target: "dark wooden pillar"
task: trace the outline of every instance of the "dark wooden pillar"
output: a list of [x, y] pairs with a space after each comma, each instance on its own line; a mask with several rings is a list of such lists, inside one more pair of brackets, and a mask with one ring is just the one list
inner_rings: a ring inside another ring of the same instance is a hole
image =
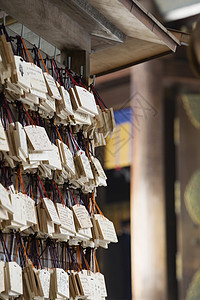
[[138, 300], [163, 300], [167, 299], [166, 255], [166, 237], [165, 214], [164, 179], [163, 135], [163, 100], [162, 77], [162, 64], [161, 60], [156, 60], [133, 67], [132, 74], [132, 93], [133, 97], [132, 101], [134, 130], [133, 160], [131, 182], [131, 238], [132, 272], [132, 289], [133, 299]]

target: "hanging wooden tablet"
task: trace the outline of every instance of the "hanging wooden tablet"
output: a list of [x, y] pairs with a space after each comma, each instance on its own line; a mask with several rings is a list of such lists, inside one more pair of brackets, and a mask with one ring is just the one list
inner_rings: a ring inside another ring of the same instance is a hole
[[92, 248], [96, 248], [97, 247], [93, 240], [86, 240], [88, 241], [83, 241], [82, 244], [83, 249], [84, 248], [89, 248], [87, 247]]
[[100, 243], [96, 240], [99, 240], [100, 237], [96, 222], [95, 218], [94, 217], [93, 215], [91, 219], [92, 221], [93, 226], [92, 229], [92, 233], [95, 244], [98, 243], [96, 244]]
[[21, 193], [17, 193], [15, 194], [10, 194], [10, 197], [13, 209], [13, 215], [12, 215], [10, 220], [11, 222], [11, 227], [16, 225], [16, 222], [19, 226], [23, 226], [27, 225], [26, 220], [26, 209], [24, 199], [21, 195]]
[[17, 162], [19, 162], [22, 160], [18, 158], [17, 153], [16, 146], [15, 148], [14, 134], [13, 134], [15, 129], [15, 125], [14, 123], [10, 123], [8, 129], [7, 128], [6, 132], [8, 139], [9, 149], [9, 153], [8, 153], [11, 158]]
[[52, 97], [57, 100], [61, 100], [62, 99], [60, 94], [58, 88], [54, 79], [51, 75], [46, 72], [43, 73], [45, 79], [49, 95]]
[[72, 205], [72, 210], [74, 214], [76, 222], [77, 221], [78, 228], [90, 228], [92, 227], [92, 223], [89, 214], [84, 205], [77, 204], [73, 206]]
[[62, 269], [57, 268], [55, 269], [56, 279], [56, 283], [57, 291], [56, 289], [57, 298], [61, 297], [60, 296], [68, 299], [70, 298], [69, 293], [69, 277], [67, 273]]
[[59, 217], [61, 224], [62, 227], [68, 231], [74, 234], [76, 233], [76, 231], [74, 221], [73, 212], [67, 207], [60, 203], [55, 203], [56, 207]]
[[76, 158], [78, 158], [77, 162], [79, 162], [79, 169], [82, 176], [87, 178], [90, 179], [94, 179], [94, 178], [91, 167], [90, 163], [88, 158], [83, 150], [78, 150], [75, 155]]
[[36, 126], [29, 125], [24, 127], [25, 132], [32, 146], [35, 151], [47, 151], [51, 150], [51, 143], [44, 127]]
[[30, 97], [33, 96], [33, 97], [37, 97], [41, 100], [46, 100], [47, 98], [47, 94], [43, 92], [36, 90], [32, 88], [30, 88]]
[[73, 115], [73, 111], [71, 102], [69, 92], [62, 86], [60, 86], [59, 91], [60, 89], [60, 93], [62, 97], [62, 102], [61, 104], [62, 108], [66, 114], [67, 113], [69, 115]]
[[3, 186], [4, 185], [0, 184], [0, 204], [2, 207], [3, 208], [7, 210], [8, 212], [13, 213], [13, 208], [10, 200], [9, 195], [7, 191]]
[[54, 228], [55, 226], [55, 232], [53, 234], [53, 238], [60, 239], [62, 241], [68, 241], [73, 234], [59, 225], [55, 225]]
[[37, 220], [35, 206], [35, 201], [29, 197], [29, 196], [25, 194], [19, 193], [21, 198], [24, 200], [25, 216], [23, 217], [26, 217], [26, 221], [27, 225], [31, 226], [33, 225], [37, 225]]
[[54, 223], [58, 225], [61, 225], [61, 223], [57, 212], [54, 204], [53, 201], [47, 198], [43, 198], [43, 203], [47, 214], [50, 220]]
[[97, 105], [96, 104], [95, 99], [92, 93], [91, 93], [84, 88], [79, 86], [74, 86], [74, 90], [80, 106], [87, 111], [93, 114], [94, 115], [98, 115]]
[[71, 274], [69, 276], [69, 284], [70, 298], [72, 299], [76, 298], [76, 296], [73, 284]]
[[29, 74], [30, 80], [31, 89], [33, 89], [40, 92], [47, 94], [47, 88], [46, 83], [44, 78], [43, 73], [41, 68], [33, 64], [34, 63], [26, 62]]
[[101, 288], [99, 280], [97, 278], [95, 273], [91, 272], [91, 277], [93, 280], [92, 285], [93, 283], [93, 291], [94, 299], [97, 299], [101, 300]]
[[76, 274], [76, 278], [78, 283], [79, 288], [80, 288], [81, 295], [84, 297], [90, 297], [91, 295], [91, 288], [88, 275], [89, 271], [87, 270], [83, 270], [81, 271]]
[[48, 164], [50, 168], [58, 170], [62, 170], [62, 168], [60, 156], [58, 147], [56, 145], [52, 144], [52, 150], [48, 152]]
[[74, 88], [70, 89], [69, 88], [70, 98], [71, 99], [74, 111], [80, 113], [87, 115], [91, 116], [89, 117], [94, 117], [94, 113], [93, 113], [89, 110], [84, 108], [80, 103], [79, 99], [76, 94]]
[[77, 287], [77, 292], [75, 289], [73, 281], [73, 277], [75, 276], [71, 271], [71, 274], [69, 276], [69, 284], [70, 296], [72, 299], [76, 299], [76, 297], [80, 295], [78, 288]]
[[[40, 272], [40, 270], [38, 270], [34, 268], [33, 268], [35, 276], [37, 289], [35, 293], [37, 295], [33, 298], [36, 300], [41, 300], [45, 299], [44, 297], [44, 291], [42, 285], [41, 280], [39, 276]], [[46, 299], [49, 299], [49, 295], [48, 297]]]
[[54, 223], [53, 222], [48, 220], [47, 218], [44, 222], [46, 223], [46, 227], [47, 229], [43, 232], [45, 233], [51, 237], [52, 239], [54, 232], [55, 234], [55, 230]]
[[50, 151], [36, 151], [38, 152], [32, 151], [29, 149], [28, 159], [30, 164], [37, 162], [44, 161], [48, 161], [48, 152], [52, 152]]
[[26, 270], [26, 266], [25, 269], [24, 267], [22, 272], [23, 288], [23, 296], [24, 298], [30, 300], [28, 299], [32, 299], [34, 295], [33, 294], [31, 289], [29, 280], [28, 275]]
[[75, 278], [76, 273], [74, 272], [72, 272], [69, 277], [69, 282], [70, 290], [72, 293], [71, 292], [71, 297], [75, 298], [76, 299], [82, 298], [81, 297], [81, 293], [79, 289], [79, 287], [77, 283], [76, 276]]
[[90, 159], [91, 165], [95, 180], [97, 186], [107, 186], [107, 185], [106, 181], [107, 177], [99, 160], [93, 156], [91, 156]]
[[15, 168], [15, 163], [13, 159], [5, 152], [4, 152], [3, 156], [4, 156], [5, 161], [8, 166], [12, 168]]
[[22, 276], [23, 278], [23, 293], [25, 297], [25, 298], [29, 299], [33, 299], [33, 298], [35, 295], [35, 290], [33, 288], [35, 282], [36, 281], [31, 278], [30, 273], [29, 271], [32, 271], [27, 269], [27, 267], [23, 268]]
[[104, 123], [104, 119], [102, 109], [98, 106], [100, 105], [97, 105], [98, 115], [95, 116], [96, 124], [96, 128], [99, 129], [99, 132], [103, 132]]
[[45, 299], [49, 299], [50, 282], [50, 272], [48, 270], [44, 269], [38, 271], [39, 277], [40, 280], [43, 293]]
[[74, 111], [74, 115], [72, 119], [74, 121], [74, 125], [77, 124], [84, 124], [91, 125], [91, 119], [89, 115], [85, 113], [77, 112], [79, 111]]
[[59, 151], [62, 163], [69, 172], [74, 176], [75, 174], [75, 168], [74, 163], [73, 156], [67, 145], [59, 140], [56, 140], [57, 145], [59, 149]]
[[[40, 164], [39, 162], [31, 163], [31, 164], [28, 162], [22, 162], [22, 168], [25, 172], [27, 170], [31, 171], [33, 169], [38, 169], [38, 168]], [[35, 170], [33, 170], [33, 173], [35, 173]]]
[[81, 108], [81, 107], [78, 101], [77, 97], [73, 88], [71, 88], [67, 91], [69, 91], [71, 103], [72, 103], [73, 110], [81, 113], [87, 114], [87, 111], [85, 109]]
[[22, 57], [14, 55], [14, 61], [16, 72], [16, 78], [14, 83], [24, 90], [28, 92], [31, 87], [30, 81], [30, 77], [29, 72], [28, 63], [24, 61]]
[[114, 222], [112, 222], [102, 215], [98, 214], [95, 214], [94, 217], [95, 218], [97, 222], [97, 226], [100, 233], [101, 238], [106, 241], [108, 242], [112, 242], [117, 243], [118, 241], [115, 229], [113, 223]]
[[3, 261], [0, 261], [0, 293], [4, 292], [5, 290], [5, 282], [4, 269], [5, 265]]
[[114, 111], [113, 108], [110, 108], [109, 111], [111, 121], [110, 128], [110, 135], [112, 136], [113, 133], [116, 127], [115, 119], [114, 115]]
[[0, 208], [0, 222], [4, 220], [9, 220], [9, 218], [7, 210], [1, 207]]
[[5, 85], [5, 90], [11, 93], [6, 94], [6, 98], [8, 98], [7, 94], [8, 95], [11, 95], [12, 93], [12, 99], [13, 101], [16, 97], [16, 96], [20, 98], [21, 96], [24, 97], [25, 93], [25, 92], [21, 87], [16, 85], [10, 81], [10, 78], [7, 78], [4, 87]]
[[19, 122], [15, 122], [16, 131], [15, 129], [13, 132], [15, 147], [17, 154], [18, 158], [26, 162], [26, 160], [28, 157], [28, 149], [26, 135], [23, 127]]
[[7, 43], [5, 35], [3, 33], [0, 38], [0, 46], [1, 64], [1, 72], [0, 76], [1, 80], [1, 83], [4, 84], [6, 79], [10, 78], [12, 75], [13, 70], [14, 66], [14, 60], [13, 53], [10, 48], [9, 45], [9, 43]]
[[104, 275], [99, 272], [95, 273], [95, 276], [98, 281], [99, 281], [100, 289], [100, 293], [101, 297], [107, 297], [107, 291], [106, 286], [105, 279]]
[[92, 233], [91, 228], [84, 228], [86, 229], [80, 228], [77, 233], [80, 237], [81, 236], [82, 241], [86, 241], [91, 239], [92, 237]]
[[100, 162], [96, 157], [92, 156], [91, 155], [90, 159], [92, 163], [92, 165], [94, 165], [95, 170], [99, 177], [100, 177], [106, 180], [107, 178], [107, 177]]
[[6, 265], [7, 278], [8, 286], [8, 294], [12, 296], [17, 295], [15, 296], [23, 294], [22, 276], [22, 268], [15, 262], [7, 262]]
[[26, 104], [30, 106], [34, 111], [34, 105], [37, 105], [38, 106], [40, 102], [39, 101], [39, 96], [37, 95], [31, 94], [33, 93], [28, 93], [24, 92], [24, 93], [20, 98], [21, 101]]
[[0, 120], [0, 151], [4, 151], [7, 152], [9, 151], [9, 147], [6, 135], [1, 119]]
[[56, 111], [56, 108], [55, 99], [51, 97], [48, 95], [47, 94], [46, 99], [40, 100], [40, 109], [44, 110], [47, 114], [49, 116], [53, 116]]
[[40, 286], [40, 282], [38, 282], [38, 279], [36, 275], [37, 270], [34, 268], [33, 267], [30, 260], [29, 259], [26, 263], [25, 267], [24, 267], [22, 272], [23, 280], [23, 293], [26, 299], [33, 299], [35, 296], [40, 295], [42, 296], [43, 294], [41, 293]]
[[101, 113], [103, 114], [104, 122], [103, 133], [105, 138], [107, 137], [110, 132], [110, 123], [111, 123], [109, 111], [107, 110], [105, 110]]

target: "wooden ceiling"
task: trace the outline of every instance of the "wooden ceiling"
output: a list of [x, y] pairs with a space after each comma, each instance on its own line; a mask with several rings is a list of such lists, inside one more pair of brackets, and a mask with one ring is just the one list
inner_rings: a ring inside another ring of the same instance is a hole
[[62, 51], [67, 50], [84, 50], [90, 54], [90, 75], [101, 75], [125, 68], [167, 53], [176, 51], [177, 46], [181, 45], [182, 35], [176, 36], [169, 31], [135, 0], [41, 0], [10, 0], [8, 1], [0, 0], [0, 6], [7, 14], [26, 26], [32, 31], [37, 34]]

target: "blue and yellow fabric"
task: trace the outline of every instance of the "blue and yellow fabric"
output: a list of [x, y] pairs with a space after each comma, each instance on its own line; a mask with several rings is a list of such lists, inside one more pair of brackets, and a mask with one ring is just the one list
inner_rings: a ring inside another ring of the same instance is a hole
[[132, 119], [132, 112], [131, 108], [124, 108], [126, 109], [115, 111], [114, 113], [116, 125], [116, 128], [112, 137], [108, 137], [106, 141], [105, 154], [105, 164], [104, 162], [105, 169], [114, 169], [119, 168], [126, 167], [131, 165], [132, 157], [133, 132]]

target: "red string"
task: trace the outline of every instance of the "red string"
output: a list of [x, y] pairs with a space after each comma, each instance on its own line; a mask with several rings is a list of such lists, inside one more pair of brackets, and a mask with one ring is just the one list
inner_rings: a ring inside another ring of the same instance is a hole
[[58, 130], [55, 120], [54, 119], [54, 124], [59, 137], [61, 141], [62, 142], [63, 142], [62, 138]]
[[39, 176], [38, 177], [38, 178], [42, 187], [47, 198], [49, 199], [48, 195], [41, 180]]
[[78, 83], [77, 82], [66, 68], [65, 70], [72, 81], [73, 84], [75, 85], [79, 85], [83, 87], [83, 85]]
[[22, 191], [23, 193], [27, 195], [27, 193], [23, 180], [21, 172], [20, 168], [19, 170], [18, 168], [17, 173], [18, 179], [21, 185]]
[[[95, 95], [95, 98], [96, 104], [100, 104], [100, 107], [103, 108], [101, 109], [105, 111], [105, 108], [102, 103], [100, 98], [98, 96], [96, 92], [95, 91], [94, 87], [91, 85], [92, 90], [94, 95]], [[96, 99], [97, 97], [98, 101]]]
[[58, 193], [63, 205], [66, 206], [63, 198], [61, 193], [60, 192], [60, 191], [55, 181], [53, 181], [54, 185], [55, 185], [56, 189], [58, 192]]
[[33, 120], [30, 116], [24, 105], [22, 103], [23, 108], [25, 111], [28, 117], [31, 122], [31, 124], [36, 126]]
[[95, 261], [95, 272], [97, 268], [97, 272], [100, 273], [100, 269], [98, 263], [96, 255], [96, 252], [94, 248], [93, 250]]
[[79, 149], [77, 145], [77, 143], [73, 135], [71, 128], [69, 127], [70, 132], [75, 144], [77, 151]]
[[37, 123], [39, 127], [39, 122], [38, 113], [37, 115]]
[[77, 204], [79, 204], [76, 198], [70, 188], [68, 188], [70, 192], [72, 195], [72, 196]]
[[54, 59], [52, 59], [52, 64], [53, 62], [54, 69], [56, 73], [59, 84], [61, 85], [61, 81], [60, 81], [59, 77], [56, 66], [55, 67]]
[[97, 204], [95, 200], [94, 193], [92, 193], [92, 198], [91, 198], [93, 203], [94, 203], [95, 206], [100, 215], [104, 216], [102, 212]]
[[48, 69], [47, 68], [42, 57], [40, 50], [37, 48], [37, 50], [39, 54], [45, 69], [48, 75], [49, 75]]
[[28, 50], [24, 41], [22, 37], [21, 36], [21, 40], [22, 42], [27, 55], [28, 55], [28, 58], [30, 62], [34, 64], [33, 60]]
[[85, 147], [86, 153], [88, 157], [89, 159], [90, 157], [90, 155], [89, 150], [86, 145], [84, 137], [83, 138], [83, 142]]
[[88, 261], [86, 259], [82, 249], [81, 250], [83, 259], [84, 259], [85, 264], [88, 271], [90, 271], [90, 267]]
[[13, 122], [12, 118], [6, 103], [4, 103], [4, 105], [6, 109], [8, 115], [9, 121], [11, 124]]

